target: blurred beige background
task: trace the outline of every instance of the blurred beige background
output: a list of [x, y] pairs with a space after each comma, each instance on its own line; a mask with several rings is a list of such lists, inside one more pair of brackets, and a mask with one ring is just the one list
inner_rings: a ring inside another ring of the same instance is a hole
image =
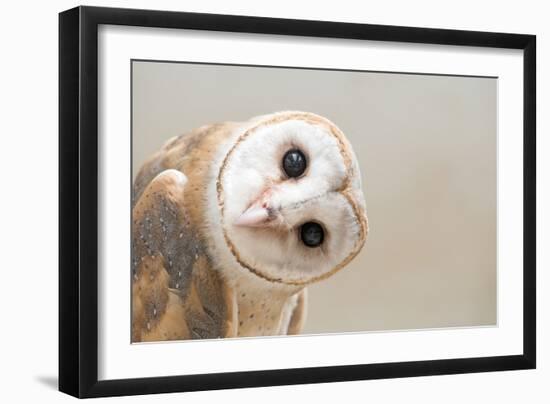
[[351, 264], [328, 280], [311, 286], [308, 318], [304, 333], [316, 333], [490, 325], [496, 324], [496, 109], [497, 81], [492, 78], [448, 77], [442, 76], [205, 65], [133, 61], [133, 172], [136, 173], [143, 161], [169, 138], [204, 124], [227, 120], [246, 120], [252, 116], [283, 110], [304, 110], [326, 116], [342, 129], [353, 145], [361, 166], [370, 230], [365, 248]]

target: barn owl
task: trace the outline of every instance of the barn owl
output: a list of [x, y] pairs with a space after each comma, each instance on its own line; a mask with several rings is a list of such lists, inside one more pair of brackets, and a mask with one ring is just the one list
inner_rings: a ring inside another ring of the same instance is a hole
[[290, 111], [260, 116], [243, 123], [229, 122], [204, 126], [170, 140], [141, 167], [134, 181], [132, 209], [132, 342], [147, 341], [298, 334], [306, 321], [307, 285], [327, 278], [347, 265], [358, 253], [364, 244], [368, 230], [367, 219], [358, 163], [350, 144], [340, 130], [326, 118], [311, 113]]

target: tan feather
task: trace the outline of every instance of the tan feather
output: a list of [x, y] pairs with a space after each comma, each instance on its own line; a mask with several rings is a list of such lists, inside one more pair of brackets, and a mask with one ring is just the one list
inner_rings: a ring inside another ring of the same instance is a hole
[[[231, 292], [212, 268], [206, 255], [196, 245], [183, 242], [184, 232], [188, 243], [191, 232], [184, 202], [185, 198], [185, 177], [174, 170], [166, 170], [154, 178], [141, 194], [133, 210], [133, 259], [134, 267], [132, 293], [132, 342], [179, 339], [228, 337], [235, 335]], [[176, 240], [181, 240], [184, 248], [180, 251], [170, 244]], [[189, 248], [195, 251], [192, 256], [193, 262], [189, 264]]]

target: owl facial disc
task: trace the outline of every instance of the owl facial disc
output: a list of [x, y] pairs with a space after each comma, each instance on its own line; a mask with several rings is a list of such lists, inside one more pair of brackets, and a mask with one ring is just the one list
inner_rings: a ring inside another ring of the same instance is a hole
[[239, 134], [222, 161], [216, 185], [224, 241], [234, 258], [241, 267], [267, 281], [292, 285], [304, 285], [328, 277], [351, 261], [363, 246], [367, 233], [367, 218], [358, 165], [351, 146], [339, 129], [326, 119], [314, 114], [302, 112], [282, 112], [258, 118]]

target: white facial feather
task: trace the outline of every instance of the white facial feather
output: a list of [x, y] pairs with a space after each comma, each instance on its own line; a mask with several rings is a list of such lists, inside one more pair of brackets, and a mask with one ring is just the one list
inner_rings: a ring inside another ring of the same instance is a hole
[[[255, 118], [235, 132], [229, 141], [220, 147], [219, 158], [213, 165], [208, 193], [208, 214], [209, 230], [213, 237], [213, 248], [226, 277], [237, 277], [247, 272], [276, 283], [302, 285], [321, 278], [342, 266], [361, 249], [366, 233], [366, 213], [357, 161], [349, 144], [342, 136], [336, 136], [331, 122], [313, 114], [298, 112], [285, 112]], [[270, 210], [277, 211], [277, 220], [265, 226], [255, 227], [236, 226], [235, 222], [250, 206], [264, 200]], [[307, 158], [306, 172], [299, 178], [288, 178], [282, 167], [283, 156], [290, 149], [300, 149]], [[300, 225], [312, 221], [322, 225], [326, 237], [320, 247], [306, 247], [300, 237]]]

